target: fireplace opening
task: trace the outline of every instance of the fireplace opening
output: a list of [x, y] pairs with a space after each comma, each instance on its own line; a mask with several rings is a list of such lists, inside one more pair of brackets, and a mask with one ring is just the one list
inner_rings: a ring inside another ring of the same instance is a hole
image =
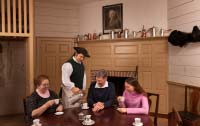
[[116, 96], [122, 96], [124, 89], [124, 84], [125, 80], [129, 77], [118, 77], [108, 76], [107, 80], [109, 81], [107, 82], [112, 82], [114, 84], [115, 88], [115, 92]]

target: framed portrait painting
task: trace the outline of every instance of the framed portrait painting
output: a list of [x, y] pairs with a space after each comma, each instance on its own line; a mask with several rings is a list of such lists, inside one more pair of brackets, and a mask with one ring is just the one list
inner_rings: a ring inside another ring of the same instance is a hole
[[104, 34], [109, 33], [110, 33], [110, 31], [114, 30], [115, 32], [119, 32], [123, 30], [123, 5], [121, 2], [120, 4], [116, 4], [112, 5], [103, 6], [103, 12], [102, 10], [103, 18], [103, 32]]

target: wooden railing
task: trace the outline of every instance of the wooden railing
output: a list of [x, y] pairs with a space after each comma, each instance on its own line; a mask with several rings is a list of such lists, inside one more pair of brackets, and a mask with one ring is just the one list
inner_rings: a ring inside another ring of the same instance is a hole
[[30, 22], [32, 18], [31, 16], [32, 14], [32, 9], [31, 9], [33, 5], [31, 4], [32, 2], [32, 0], [0, 0], [0, 25], [1, 23], [0, 30], [0, 36], [22, 36], [27, 37], [30, 35], [30, 31], [32, 31], [30, 25], [32, 25]]

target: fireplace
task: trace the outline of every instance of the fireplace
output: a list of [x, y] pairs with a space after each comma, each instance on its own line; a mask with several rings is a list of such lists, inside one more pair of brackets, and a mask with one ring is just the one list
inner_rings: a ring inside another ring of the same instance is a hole
[[116, 77], [108, 76], [108, 80], [107, 78], [108, 81], [113, 83], [115, 86], [115, 92], [116, 96], [122, 96], [124, 89], [124, 83], [127, 78], [128, 77]]

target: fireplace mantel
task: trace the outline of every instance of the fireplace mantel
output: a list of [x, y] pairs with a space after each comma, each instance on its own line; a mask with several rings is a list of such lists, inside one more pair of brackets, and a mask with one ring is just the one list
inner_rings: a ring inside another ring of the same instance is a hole
[[166, 39], [169, 37], [165, 36], [167, 37], [153, 37], [139, 38], [127, 38], [129, 39], [122, 38], [110, 39], [96, 40], [85, 40], [77, 42], [77, 43], [81, 44], [80, 43], [88, 42], [86, 43], [91, 42], [93, 43], [96, 42], [94, 43], [99, 42], [109, 42], [107, 43], [112, 42], [123, 42], [125, 41], [130, 42], [141, 41], [145, 41], [149, 40], [147, 41], [156, 40]]
[[85, 47], [88, 51], [91, 57], [90, 58], [86, 58], [85, 63], [87, 78], [87, 86], [88, 88], [92, 79], [90, 75], [92, 71], [98, 70], [100, 69], [104, 69], [108, 71], [134, 71], [137, 65], [138, 67], [138, 78], [140, 83], [144, 88], [148, 92], [152, 92], [160, 94], [160, 103], [159, 113], [166, 114], [168, 113], [168, 86], [167, 82], [168, 60], [168, 44], [167, 37], [153, 37], [149, 38], [145, 38], [125, 39], [100, 40], [96, 40], [80, 41], [77, 44], [78, 46]]

